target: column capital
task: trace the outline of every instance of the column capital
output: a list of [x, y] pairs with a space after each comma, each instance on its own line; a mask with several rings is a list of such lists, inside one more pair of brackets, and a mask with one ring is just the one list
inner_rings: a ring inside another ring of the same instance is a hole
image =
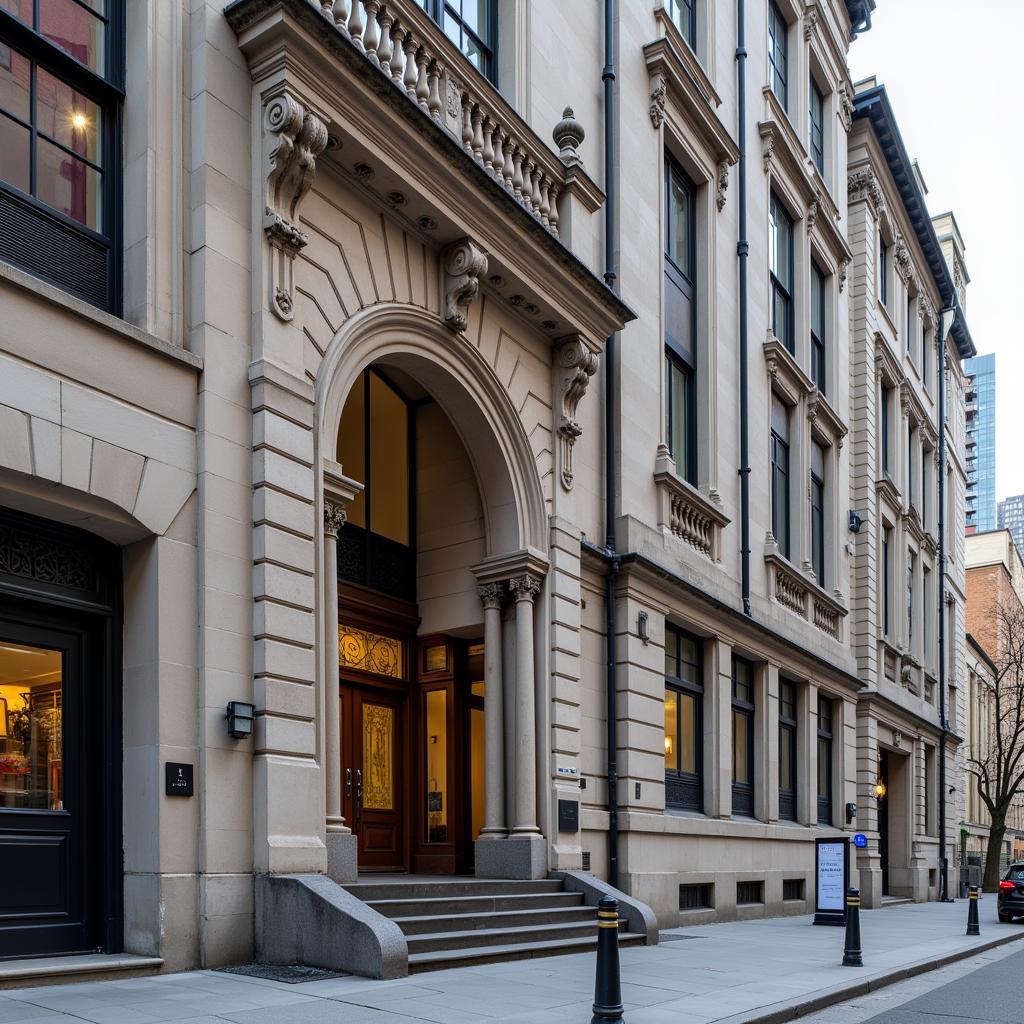
[[347, 511], [345, 503], [330, 500], [325, 498], [323, 514], [325, 534], [336, 538], [340, 529], [347, 520]]
[[508, 582], [509, 590], [516, 602], [525, 601], [532, 603], [541, 588], [541, 582], [540, 578], [529, 573], [525, 573], [511, 578]]
[[485, 610], [490, 609], [500, 609], [504, 601], [505, 595], [505, 585], [499, 582], [491, 582], [485, 584], [479, 585], [477, 589], [482, 604]]

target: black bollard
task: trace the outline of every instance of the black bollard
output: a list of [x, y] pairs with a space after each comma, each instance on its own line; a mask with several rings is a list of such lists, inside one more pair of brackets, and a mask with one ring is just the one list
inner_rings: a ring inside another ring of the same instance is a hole
[[620, 982], [618, 947], [618, 901], [612, 897], [603, 895], [598, 904], [598, 938], [595, 989], [592, 1024], [624, 1024]]
[[978, 907], [979, 892], [977, 886], [970, 886], [968, 894], [968, 918], [966, 936], [980, 936], [980, 931]]
[[843, 959], [842, 966], [863, 966], [859, 920], [860, 898], [859, 889], [851, 887], [848, 891], [846, 899], [846, 926]]

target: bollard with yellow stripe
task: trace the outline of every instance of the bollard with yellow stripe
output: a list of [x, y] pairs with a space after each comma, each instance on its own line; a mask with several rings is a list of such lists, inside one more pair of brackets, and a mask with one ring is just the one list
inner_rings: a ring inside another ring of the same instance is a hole
[[617, 900], [610, 896], [602, 896], [598, 906], [597, 960], [592, 1024], [624, 1024], [621, 991], [618, 949], [618, 934], [619, 920]]
[[980, 927], [978, 907], [979, 893], [978, 887], [970, 886], [968, 896], [968, 916], [966, 936], [980, 936]]
[[860, 900], [860, 894], [859, 889], [852, 887], [848, 889], [846, 900], [846, 926], [842, 966], [848, 966], [859, 967], [863, 966], [859, 920]]

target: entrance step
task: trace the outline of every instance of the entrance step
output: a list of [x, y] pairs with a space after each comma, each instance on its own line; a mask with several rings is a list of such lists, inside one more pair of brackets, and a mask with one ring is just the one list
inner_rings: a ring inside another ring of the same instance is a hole
[[[439, 878], [401, 876], [364, 878], [344, 888], [378, 913], [391, 919], [402, 931], [409, 950], [409, 972], [439, 970], [448, 967], [580, 952], [597, 948], [597, 907], [587, 905], [585, 893], [566, 890], [564, 877], [524, 881], [477, 878]], [[624, 920], [619, 925], [619, 945], [644, 944], [648, 936], [628, 931]]]
[[123, 979], [150, 975], [159, 971], [164, 961], [159, 957], [123, 954], [94, 954], [33, 958], [0, 961], [0, 989], [49, 984], [63, 984], [87, 980], [100, 980]]
[[911, 898], [902, 896], [887, 896], [883, 895], [880, 907], [885, 908], [908, 905], [914, 902]]

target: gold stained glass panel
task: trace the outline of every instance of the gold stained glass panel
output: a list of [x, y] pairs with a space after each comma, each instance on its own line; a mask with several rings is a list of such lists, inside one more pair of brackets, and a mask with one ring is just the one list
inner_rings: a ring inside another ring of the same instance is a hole
[[369, 810], [394, 810], [393, 764], [394, 758], [394, 708], [368, 703], [362, 703], [363, 725], [363, 808]]
[[368, 672], [399, 679], [404, 677], [403, 643], [398, 639], [343, 625], [338, 625], [339, 663], [341, 668]]

